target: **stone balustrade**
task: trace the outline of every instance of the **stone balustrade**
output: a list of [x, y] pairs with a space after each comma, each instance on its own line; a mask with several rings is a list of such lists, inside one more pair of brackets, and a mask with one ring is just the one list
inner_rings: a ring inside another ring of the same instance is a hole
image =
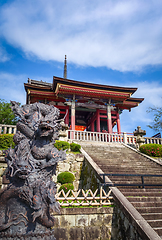
[[72, 140], [83, 141], [89, 141], [106, 142], [114, 142], [119, 143], [132, 144], [136, 144], [136, 137], [132, 135], [129, 135], [126, 133], [125, 132], [121, 134], [113, 133], [112, 134], [108, 133], [97, 132], [83, 131], [68, 130], [68, 139]]
[[[129, 144], [136, 144], [137, 142], [137, 137], [126, 133], [126, 132], [120, 134], [116, 133], [111, 133], [113, 134], [100, 132], [81, 131], [71, 130], [67, 130], [68, 139], [70, 140], [85, 141], [89, 141], [108, 142], [113, 142]], [[16, 132], [16, 125], [10, 125], [0, 124], [0, 134], [15, 134]], [[162, 138], [144, 137], [143, 138], [145, 139], [145, 143], [144, 144], [154, 143], [155, 144], [161, 144], [162, 146]], [[62, 139], [61, 139], [59, 140], [64, 140]]]
[[149, 137], [145, 137], [145, 144], [150, 144], [148, 143], [157, 144], [161, 144], [162, 146], [162, 138], [157, 138]]
[[0, 134], [15, 134], [16, 132], [16, 125], [10, 125], [0, 124]]

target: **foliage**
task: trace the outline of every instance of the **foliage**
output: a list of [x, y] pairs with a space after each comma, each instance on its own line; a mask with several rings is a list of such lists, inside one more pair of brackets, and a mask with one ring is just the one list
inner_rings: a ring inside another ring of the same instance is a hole
[[57, 177], [57, 182], [62, 183], [60, 184], [68, 183], [72, 183], [75, 179], [74, 175], [72, 173], [68, 172], [64, 172], [60, 173]]
[[75, 143], [71, 143], [70, 146], [71, 151], [74, 152], [79, 152], [81, 148], [81, 146], [80, 145]]
[[13, 141], [13, 134], [3, 134], [1, 135], [0, 136], [0, 149], [7, 149], [12, 146], [14, 149], [15, 143]]
[[68, 150], [70, 148], [72, 152], [78, 152], [79, 154], [81, 146], [79, 144], [73, 143], [69, 144], [69, 143], [65, 141], [61, 141], [57, 140], [54, 145], [58, 150], [62, 150], [60, 149], [64, 150]]
[[70, 144], [69, 143], [65, 141], [61, 141], [57, 140], [54, 145], [58, 150], [62, 150], [60, 149], [64, 150], [68, 150], [70, 148]]
[[149, 125], [147, 126], [155, 131], [162, 131], [162, 107], [151, 107], [146, 111], [149, 112], [154, 112], [154, 117], [153, 121], [151, 125]]
[[141, 146], [139, 147], [141, 148], [139, 148], [141, 152], [147, 155], [154, 157], [162, 157], [162, 145], [158, 144], [145, 144]]
[[[63, 189], [66, 194], [70, 189], [73, 190], [74, 190], [74, 185], [71, 183], [66, 183], [62, 185], [61, 185], [58, 191], [59, 191], [59, 192]], [[69, 194], [69, 196], [70, 196], [70, 195]]]
[[14, 114], [11, 109], [11, 104], [2, 99], [0, 99], [0, 124], [16, 125], [17, 121], [17, 118]]

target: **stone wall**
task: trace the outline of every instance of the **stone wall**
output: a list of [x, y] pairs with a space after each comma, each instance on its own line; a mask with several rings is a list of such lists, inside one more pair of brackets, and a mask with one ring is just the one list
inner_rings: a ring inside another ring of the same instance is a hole
[[54, 215], [55, 219], [54, 234], [57, 240], [110, 240], [111, 238], [111, 224], [112, 220], [113, 208], [111, 207], [103, 207], [99, 208], [62, 208], [61, 211], [61, 215]]
[[[111, 230], [112, 235], [111, 240], [138, 240], [147, 239], [145, 235], [145, 237], [146, 238], [141, 238], [139, 234], [135, 228], [132, 224], [132, 222], [128, 220], [128, 219], [121, 209], [120, 209], [118, 205], [117, 204], [114, 208], [112, 220], [112, 232]], [[146, 235], [144, 233], [142, 234]]]
[[[57, 175], [62, 172], [67, 171], [73, 173], [75, 177], [75, 179], [73, 183], [74, 187], [74, 191], [77, 191], [79, 189], [80, 183], [80, 179], [82, 167], [83, 166], [84, 156], [82, 154], [78, 154], [68, 153], [67, 156], [66, 160], [65, 160], [62, 162], [58, 162], [57, 168], [56, 171], [56, 176], [53, 176], [53, 179], [56, 183], [57, 181]], [[57, 185], [59, 189], [60, 185], [59, 182]]]
[[84, 159], [81, 171], [80, 178], [80, 183], [79, 188], [82, 189], [86, 190], [91, 189], [93, 192], [100, 187], [100, 183], [99, 176], [89, 162], [85, 159]]
[[116, 203], [114, 207], [109, 207], [87, 208], [61, 208], [61, 215], [54, 214], [55, 219], [54, 234], [57, 240], [116, 240], [139, 240], [148, 239], [144, 232], [141, 231], [133, 226], [132, 221], [130, 221]]

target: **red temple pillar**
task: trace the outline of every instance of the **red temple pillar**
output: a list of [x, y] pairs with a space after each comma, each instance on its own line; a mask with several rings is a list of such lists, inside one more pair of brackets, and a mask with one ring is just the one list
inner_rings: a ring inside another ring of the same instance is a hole
[[109, 103], [107, 106], [107, 123], [108, 129], [108, 133], [112, 133], [112, 126], [111, 113], [111, 107]]
[[117, 131], [119, 135], [121, 132], [121, 127], [120, 123], [119, 112], [117, 112]]
[[75, 130], [75, 101], [72, 101], [71, 108], [71, 130]]
[[94, 132], [94, 120], [91, 124], [91, 131]]
[[96, 129], [97, 127], [97, 132], [100, 132], [100, 113], [98, 108], [96, 111], [96, 126], [97, 124]]

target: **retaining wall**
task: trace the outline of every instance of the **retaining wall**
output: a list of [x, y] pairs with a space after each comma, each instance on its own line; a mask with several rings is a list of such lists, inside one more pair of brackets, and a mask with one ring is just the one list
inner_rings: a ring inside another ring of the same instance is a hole
[[111, 238], [111, 225], [112, 221], [113, 209], [112, 207], [101, 207], [99, 208], [62, 208], [61, 211], [61, 215], [54, 215], [55, 219], [54, 234], [57, 240], [100, 240], [110, 240]]

